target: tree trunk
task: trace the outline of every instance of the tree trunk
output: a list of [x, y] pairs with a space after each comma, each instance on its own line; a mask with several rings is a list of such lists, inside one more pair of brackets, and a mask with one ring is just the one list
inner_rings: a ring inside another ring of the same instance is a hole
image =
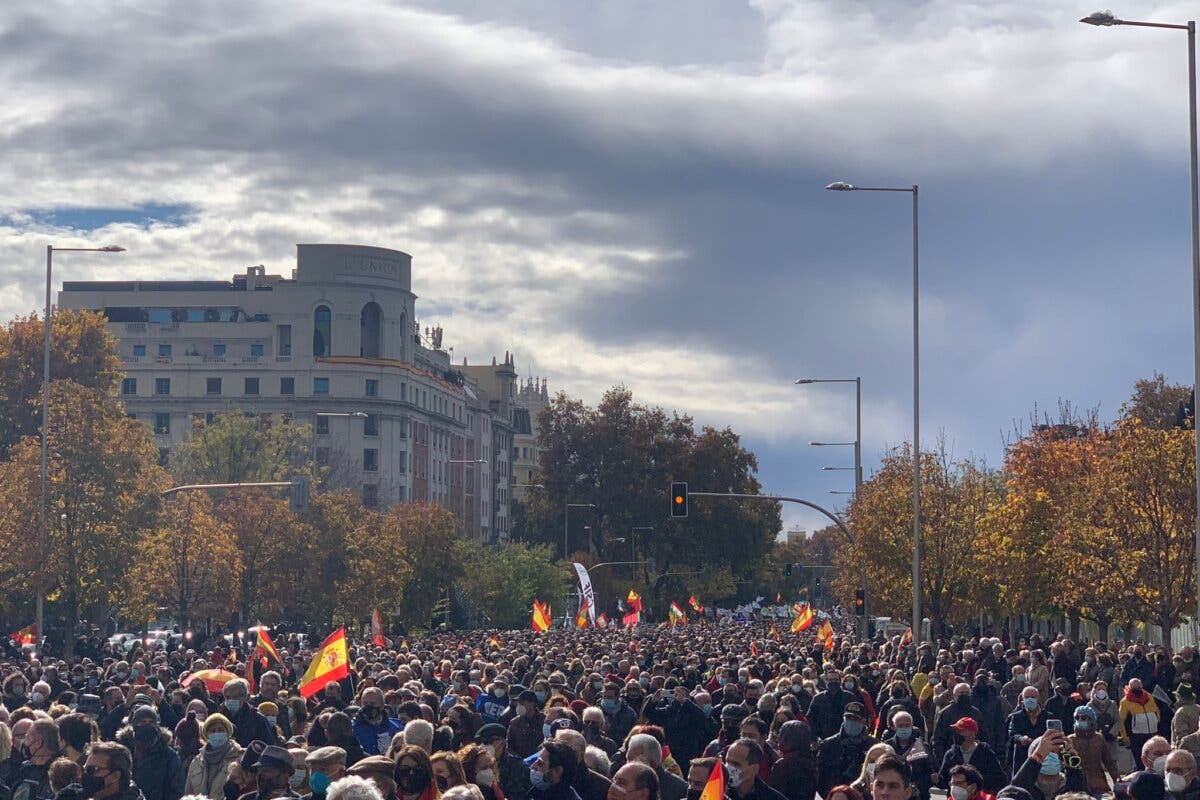
[[1109, 630], [1112, 624], [1113, 620], [1112, 616], [1107, 614], [1097, 613], [1095, 620], [1099, 629], [1098, 640], [1106, 642], [1109, 640]]

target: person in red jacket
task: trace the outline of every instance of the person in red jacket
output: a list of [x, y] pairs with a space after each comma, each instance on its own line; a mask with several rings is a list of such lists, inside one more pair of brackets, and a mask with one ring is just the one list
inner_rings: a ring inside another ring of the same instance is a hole
[[990, 794], [983, 791], [983, 780], [981, 774], [971, 765], [960, 765], [951, 768], [949, 775], [949, 800], [996, 800], [995, 795]]

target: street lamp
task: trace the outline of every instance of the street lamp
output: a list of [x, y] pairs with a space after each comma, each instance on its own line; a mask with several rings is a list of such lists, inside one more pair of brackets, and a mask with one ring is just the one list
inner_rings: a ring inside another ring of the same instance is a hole
[[[1097, 11], [1079, 21], [1096, 27], [1128, 26], [1187, 31], [1188, 41], [1188, 93], [1190, 120], [1190, 172], [1193, 305], [1194, 397], [1200, 380], [1200, 194], [1198, 190], [1198, 156], [1195, 21], [1179, 24], [1144, 22], [1119, 19], [1110, 11]], [[1200, 513], [1195, 519], [1195, 548], [1197, 592], [1197, 608], [1193, 624], [1200, 629]], [[1200, 431], [1197, 431], [1195, 444], [1197, 459], [1196, 486], [1197, 508], [1200, 508]]]
[[920, 570], [921, 554], [920, 491], [920, 447], [919, 424], [920, 413], [919, 390], [919, 187], [915, 184], [910, 187], [861, 187], [842, 181], [836, 181], [825, 186], [827, 190], [844, 192], [855, 191], [902, 193], [911, 193], [912, 199], [913, 343], [913, 547], [912, 570], [913, 574], [912, 627], [914, 641], [919, 641], [921, 634], [921, 597]]
[[566, 503], [564, 515], [564, 542], [563, 559], [567, 560], [569, 549], [568, 541], [569, 527], [569, 512], [572, 507], [583, 508], [596, 508], [595, 504], [591, 503]]
[[47, 245], [46, 256], [43, 373], [41, 434], [40, 441], [40, 519], [38, 548], [39, 558], [36, 601], [36, 649], [40, 654], [40, 643], [45, 634], [44, 627], [44, 565], [46, 558], [45, 549], [48, 538], [48, 415], [51, 376], [50, 371], [52, 307], [52, 261], [54, 252], [94, 252], [113, 253], [124, 252], [125, 248], [114, 245], [78, 248]]

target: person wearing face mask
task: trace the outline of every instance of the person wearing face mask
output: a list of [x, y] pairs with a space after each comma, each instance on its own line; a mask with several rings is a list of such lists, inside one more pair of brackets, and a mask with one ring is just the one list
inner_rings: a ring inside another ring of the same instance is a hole
[[1192, 686], [1185, 684], [1180, 684], [1175, 692], [1176, 704], [1171, 720], [1171, 741], [1178, 748], [1183, 738], [1200, 728], [1200, 706], [1197, 706], [1195, 693]]
[[252, 797], [256, 800], [273, 800], [277, 798], [292, 796], [290, 779], [296, 770], [290, 753], [284, 748], [268, 744], [262, 751], [254, 765], [256, 776], [256, 792]]
[[709, 740], [707, 720], [704, 712], [692, 699], [684, 686], [677, 683], [672, 678], [670, 696], [663, 690], [658, 690], [645, 706], [645, 716], [648, 721], [663, 728], [672, 753], [680, 764], [685, 764], [700, 754]]
[[865, 800], [871, 800], [871, 792], [876, 769], [876, 762], [887, 755], [895, 755], [890, 745], [879, 743], [868, 750], [860, 771], [859, 775], [854, 782], [850, 784], [851, 788], [860, 793]]
[[[590, 706], [584, 709], [582, 716], [582, 732], [587, 744], [601, 749], [610, 760], [618, 751], [620, 746], [605, 734], [605, 726], [606, 722], [603, 713], [598, 707]], [[702, 725], [702, 731], [707, 731], [708, 725]]]
[[983, 714], [973, 703], [971, 686], [966, 683], [957, 683], [953, 689], [953, 701], [938, 713], [931, 738], [932, 756], [938, 764], [952, 743], [953, 732], [951, 726], [964, 717], [969, 717], [975, 721], [979, 729], [983, 729]]
[[362, 706], [352, 724], [352, 733], [361, 746], [365, 756], [378, 755], [386, 752], [393, 736], [403, 730], [403, 726], [397, 721], [390, 718], [384, 704], [384, 695], [381, 689], [373, 686], [364, 690], [361, 698]]
[[1154, 684], [1154, 664], [1146, 658], [1144, 645], [1135, 645], [1132, 657], [1122, 665], [1120, 676], [1120, 685], [1126, 686], [1136, 679], [1147, 692], [1152, 692]]
[[325, 800], [327, 790], [330, 784], [347, 774], [347, 753], [343, 748], [334, 746], [325, 746], [312, 751], [306, 756], [305, 763], [308, 774], [309, 794], [304, 796], [304, 800]]
[[[846, 707], [852, 703], [862, 704], [856, 692], [846, 689], [840, 676], [834, 672], [828, 674], [826, 688], [817, 694], [810, 705], [808, 715], [815, 737], [820, 740], [836, 735], [841, 725]], [[853, 675], [845, 682], [854, 687]]]
[[[906, 761], [911, 769], [916, 796], [920, 800], [929, 800], [929, 793], [932, 786], [936, 765], [923, 738], [916, 732], [912, 715], [905, 711], [897, 711], [891, 721], [888, 733], [881, 741], [891, 747], [894, 753]], [[965, 716], [960, 722], [971, 719]]]
[[531, 787], [528, 769], [521, 758], [508, 751], [506, 737], [507, 733], [501, 725], [489, 724], [480, 728], [476, 735], [476, 742], [489, 749], [496, 766], [500, 789], [506, 800], [526, 800]]
[[1130, 748], [1131, 752], [1140, 752], [1148, 740], [1157, 734], [1161, 716], [1158, 704], [1150, 692], [1146, 691], [1140, 678], [1134, 677], [1128, 683], [1118, 708], [1118, 738]]
[[572, 783], [579, 765], [575, 751], [566, 742], [556, 741], [545, 741], [530, 769], [532, 788], [530, 796], [534, 800], [581, 800]]
[[15, 711], [28, 703], [28, 691], [29, 681], [22, 672], [13, 672], [4, 679], [3, 686], [3, 705], [10, 712]]
[[842, 724], [838, 732], [820, 741], [818, 753], [818, 790], [823, 797], [835, 785], [852, 783], [859, 776], [867, 751], [879, 742], [867, 732], [865, 708], [860, 703], [852, 702], [845, 707]]
[[1011, 771], [1015, 772], [1026, 758], [1026, 751], [1033, 741], [1046, 731], [1046, 715], [1039, 702], [1039, 691], [1034, 686], [1026, 686], [1021, 695], [1021, 707], [1009, 715], [1007, 723], [1007, 755]]
[[1108, 778], [1111, 777], [1114, 783], [1118, 781], [1120, 776], [1116, 762], [1103, 738], [1096, 730], [1096, 716], [1094, 710], [1085, 705], [1075, 710], [1073, 718], [1073, 733], [1068, 736], [1069, 745], [1080, 757], [1083, 771], [1090, 791], [1097, 794], [1109, 792]]
[[[772, 767], [768, 780], [769, 785], [789, 800], [813, 800], [817, 790], [817, 764], [814, 756], [812, 730], [806, 722], [793, 720], [783, 724], [779, 729], [778, 740], [778, 758]], [[689, 783], [692, 778], [689, 771]]]
[[1200, 781], [1197, 777], [1197, 763], [1195, 759], [1188, 751], [1177, 749], [1168, 754], [1165, 764], [1164, 779], [1166, 792], [1170, 800], [1197, 800], [1200, 796]]
[[767, 784], [759, 775], [759, 767], [763, 754], [762, 748], [758, 742], [750, 739], [739, 739], [730, 746], [724, 757], [724, 770], [726, 774], [726, 797], [730, 800], [783, 800], [783, 795]]
[[508, 709], [510, 704], [509, 687], [507, 680], [501, 677], [495, 677], [488, 686], [486, 693], [481, 694], [475, 704], [475, 708], [483, 724], [499, 723]]
[[188, 766], [184, 786], [184, 793], [190, 795], [203, 795], [213, 800], [223, 800], [223, 789], [229, 778], [230, 769], [239, 761], [243, 750], [233, 738], [233, 726], [221, 713], [207, 716], [199, 731], [204, 745]]
[[1067, 731], [1071, 729], [1075, 708], [1081, 704], [1071, 697], [1074, 691], [1073, 685], [1065, 679], [1059, 678], [1054, 681], [1054, 695], [1045, 703], [1045, 710], [1049, 719], [1057, 719], [1062, 722], [1063, 730]]
[[[623, 742], [633, 725], [637, 723], [638, 713], [629, 705], [621, 694], [621, 686], [613, 681], [605, 685], [604, 696], [600, 704], [606, 720], [609, 735], [614, 741]], [[626, 689], [627, 696], [631, 689]]]
[[265, 717], [248, 702], [249, 688], [247, 681], [239, 678], [227, 682], [222, 689], [223, 703], [223, 713], [234, 726], [234, 738], [244, 749], [253, 740], [263, 741], [269, 744], [277, 744], [277, 738], [273, 726], [269, 724]]
[[123, 746], [114, 742], [104, 741], [95, 743], [91, 749], [84, 767], [80, 785], [84, 797], [93, 800], [143, 800], [143, 796], [133, 779], [131, 756], [128, 750]]
[[1056, 730], [1050, 730], [1034, 741], [1028, 749], [1028, 755], [1018, 771], [1013, 775], [1012, 784], [1029, 792], [1035, 800], [1051, 800], [1061, 794], [1071, 792], [1087, 792], [1087, 781], [1080, 769], [1069, 768], [1064, 764], [1062, 755], [1065, 748], [1070, 753], [1066, 735]]
[[518, 694], [514, 714], [508, 726], [507, 740], [508, 750], [519, 758], [525, 758], [537, 752], [539, 745], [545, 738], [543, 734], [544, 717], [542, 713], [535, 692], [527, 689]]
[[995, 800], [995, 795], [984, 791], [981, 774], [972, 766], [960, 765], [951, 769], [949, 776], [949, 787], [948, 794], [949, 800]]
[[32, 722], [24, 736], [23, 749], [27, 756], [13, 777], [11, 785], [11, 792], [8, 796], [9, 800], [44, 800], [53, 796], [49, 781], [49, 766], [59, 755], [59, 737], [56, 723], [48, 719], [37, 719]]
[[157, 712], [151, 705], [138, 705], [130, 714], [127, 726], [118, 733], [117, 741], [130, 750], [133, 760], [133, 777], [147, 800], [178, 800], [184, 793], [185, 776], [178, 753], [169, 746], [170, 732], [160, 726]]
[[875, 734], [878, 738], [884, 736], [888, 733], [889, 723], [898, 712], [907, 712], [913, 721], [918, 734], [924, 735], [924, 719], [912, 694], [908, 685], [901, 677], [893, 681], [889, 689], [889, 697], [882, 705], [880, 709], [879, 720]]

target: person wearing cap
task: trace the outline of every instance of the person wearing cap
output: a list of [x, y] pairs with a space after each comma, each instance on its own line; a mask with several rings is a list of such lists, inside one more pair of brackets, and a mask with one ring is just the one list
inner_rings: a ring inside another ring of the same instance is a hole
[[306, 762], [309, 772], [308, 782], [312, 793], [305, 795], [305, 800], [324, 800], [330, 784], [340, 778], [347, 773], [347, 751], [341, 747], [335, 746], [325, 746], [312, 751], [306, 758]]
[[986, 792], [995, 793], [1006, 784], [1005, 772], [1001, 765], [999, 756], [994, 748], [986, 742], [979, 740], [978, 736], [979, 730], [978, 723], [970, 717], [964, 717], [951, 726], [954, 737], [954, 744], [946, 751], [934, 776], [934, 782], [946, 787], [951, 770], [955, 767], [965, 765], [970, 766], [979, 772], [983, 782], [979, 788]]
[[1089, 791], [1098, 794], [1108, 793], [1109, 789], [1108, 779], [1110, 776], [1115, 784], [1120, 778], [1118, 767], [1104, 738], [1097, 731], [1097, 717], [1095, 711], [1087, 705], [1077, 707], [1074, 712], [1073, 733], [1068, 736], [1068, 741], [1081, 760], [1081, 767], [1087, 781]]
[[397, 800], [396, 789], [396, 784], [394, 776], [395, 763], [384, 755], [373, 755], [362, 759], [347, 771], [348, 775], [360, 777], [370, 781], [378, 790], [384, 800]]
[[866, 708], [860, 703], [852, 702], [845, 706], [842, 725], [837, 733], [820, 741], [818, 753], [818, 790], [823, 797], [833, 786], [852, 783], [858, 778], [868, 750], [879, 742], [867, 732]]
[[488, 724], [481, 727], [476, 734], [475, 741], [489, 750], [495, 763], [498, 774], [500, 788], [506, 800], [527, 800], [531, 787], [529, 771], [521, 758], [509, 751], [507, 739], [507, 732], [503, 726], [498, 724]]
[[1200, 706], [1197, 706], [1195, 692], [1192, 686], [1182, 682], [1175, 691], [1176, 704], [1171, 721], [1171, 740], [1174, 746], [1179, 747], [1182, 740], [1185, 736], [1195, 733], [1200, 726]]
[[861, 703], [861, 699], [856, 692], [845, 689], [842, 684], [841, 676], [835, 672], [827, 672], [826, 688], [813, 698], [808, 711], [808, 717], [812, 726], [814, 737], [820, 740], [836, 735], [843, 720], [846, 706], [851, 703]]
[[133, 773], [134, 780], [147, 800], [178, 800], [184, 794], [185, 776], [179, 754], [170, 746], [171, 732], [160, 726], [158, 714], [154, 706], [142, 702], [140, 695], [134, 699], [127, 726], [118, 733], [117, 741], [129, 749], [132, 755]]
[[706, 747], [703, 755], [709, 757], [723, 755], [729, 746], [740, 737], [741, 722], [746, 718], [745, 707], [739, 704], [727, 704], [720, 709], [720, 727], [715, 738]]
[[518, 694], [515, 715], [509, 723], [507, 738], [508, 750], [518, 757], [523, 759], [535, 753], [545, 738], [543, 731], [544, 718], [540, 709], [535, 692], [527, 689]]
[[275, 798], [292, 796], [290, 777], [296, 771], [291, 756], [288, 750], [276, 745], [266, 745], [254, 765], [257, 778], [256, 800], [271, 800]]
[[200, 737], [205, 745], [188, 766], [183, 793], [191, 795], [200, 794], [214, 800], [222, 800], [224, 787], [229, 778], [231, 768], [240, 760], [243, 750], [233, 738], [233, 724], [221, 714], [212, 714], [205, 718], [204, 724], [200, 728]]
[[1059, 677], [1054, 680], [1054, 695], [1045, 703], [1045, 709], [1049, 719], [1058, 719], [1062, 722], [1064, 731], [1070, 731], [1073, 724], [1075, 708], [1082, 704], [1075, 701], [1071, 696], [1075, 688], [1069, 680]]

